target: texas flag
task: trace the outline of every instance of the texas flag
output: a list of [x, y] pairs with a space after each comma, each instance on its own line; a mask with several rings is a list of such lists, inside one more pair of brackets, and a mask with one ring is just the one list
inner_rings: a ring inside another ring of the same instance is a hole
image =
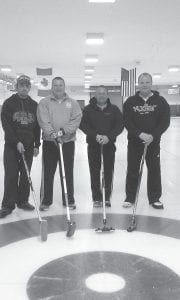
[[38, 96], [41, 97], [45, 97], [49, 95], [51, 91], [52, 73], [52, 68], [36, 68], [37, 79], [38, 85]]

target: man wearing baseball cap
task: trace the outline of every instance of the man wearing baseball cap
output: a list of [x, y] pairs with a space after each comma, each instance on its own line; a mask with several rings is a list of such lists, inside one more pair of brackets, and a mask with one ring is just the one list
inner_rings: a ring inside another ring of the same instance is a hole
[[2, 204], [2, 208], [0, 211], [0, 218], [3, 218], [10, 214], [14, 210], [16, 206], [21, 209], [28, 211], [34, 210], [34, 207], [28, 202], [29, 194], [29, 184], [23, 163], [21, 154], [24, 153], [29, 169], [30, 171], [32, 165], [33, 155], [37, 156], [39, 152], [40, 140], [40, 129], [38, 124], [36, 115], [37, 107], [37, 103], [28, 95], [31, 88], [31, 82], [29, 76], [23, 75], [17, 79], [16, 87], [17, 93], [14, 94], [3, 103], [1, 115], [2, 126], [5, 134], [4, 157], [4, 194]]

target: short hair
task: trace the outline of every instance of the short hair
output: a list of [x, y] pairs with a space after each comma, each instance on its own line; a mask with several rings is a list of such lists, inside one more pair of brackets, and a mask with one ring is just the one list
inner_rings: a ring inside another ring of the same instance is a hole
[[59, 80], [63, 81], [63, 82], [65, 86], [65, 81], [62, 77], [59, 76], [55, 77], [52, 79], [52, 85], [55, 80]]
[[151, 80], [152, 83], [153, 80], [152, 75], [150, 73], [144, 72], [145, 73], [141, 73], [138, 77], [138, 84], [139, 82], [141, 78], [141, 77], [145, 76], [149, 76]]
[[100, 85], [96, 87], [96, 90], [100, 88], [104, 88], [108, 94], [108, 90], [107, 86], [103, 85]]

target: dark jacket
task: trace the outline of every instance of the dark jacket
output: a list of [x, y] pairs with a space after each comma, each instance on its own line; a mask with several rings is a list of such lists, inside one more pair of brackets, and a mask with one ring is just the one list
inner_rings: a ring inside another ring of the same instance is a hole
[[152, 91], [153, 95], [145, 102], [140, 96], [138, 91], [135, 96], [129, 97], [126, 101], [124, 105], [124, 123], [126, 128], [128, 132], [128, 139], [133, 141], [140, 141], [139, 136], [141, 132], [147, 133], [153, 135], [155, 141], [160, 141], [161, 135], [166, 131], [169, 126], [170, 122], [170, 108], [166, 100], [156, 91]]
[[5, 143], [16, 146], [18, 142], [22, 142], [25, 147], [29, 147], [33, 146], [38, 148], [40, 144], [40, 128], [38, 124], [36, 115], [37, 109], [37, 103], [28, 96], [27, 99], [21, 99], [18, 94], [14, 94], [4, 102], [2, 107], [1, 116], [2, 126], [4, 130], [5, 134]]
[[110, 142], [114, 143], [116, 139], [117, 136], [122, 132], [123, 128], [123, 119], [122, 114], [119, 109], [116, 105], [112, 105], [109, 99], [108, 99], [106, 108], [102, 110], [97, 106], [97, 102], [95, 97], [93, 97], [90, 101], [90, 102], [85, 108], [83, 112], [83, 116], [81, 121], [80, 128], [87, 136], [86, 140], [88, 144], [89, 143], [96, 143], [96, 134], [105, 135], [109, 138]]

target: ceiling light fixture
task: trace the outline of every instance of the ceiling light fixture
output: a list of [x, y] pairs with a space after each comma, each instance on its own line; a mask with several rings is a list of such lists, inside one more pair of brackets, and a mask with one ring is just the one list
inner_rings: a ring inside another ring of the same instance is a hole
[[42, 85], [38, 82], [34, 83], [35, 86], [40, 87]]
[[179, 66], [173, 65], [175, 66], [169, 66], [168, 68], [169, 72], [178, 72], [180, 70], [180, 66]]
[[11, 66], [7, 65], [3, 65], [2, 67], [1, 65], [1, 71], [4, 72], [11, 72], [12, 70]]
[[153, 76], [154, 79], [158, 79], [162, 77], [162, 74], [160, 73], [154, 73]]
[[93, 73], [95, 70], [95, 68], [93, 67], [85, 67], [85, 72], [88, 73]]
[[98, 61], [99, 60], [97, 55], [86, 55], [85, 60], [86, 63], [97, 63]]
[[86, 44], [91, 45], [102, 45], [104, 42], [104, 34], [102, 33], [87, 33], [86, 36]]
[[85, 79], [92, 79], [92, 75], [85, 75]]

